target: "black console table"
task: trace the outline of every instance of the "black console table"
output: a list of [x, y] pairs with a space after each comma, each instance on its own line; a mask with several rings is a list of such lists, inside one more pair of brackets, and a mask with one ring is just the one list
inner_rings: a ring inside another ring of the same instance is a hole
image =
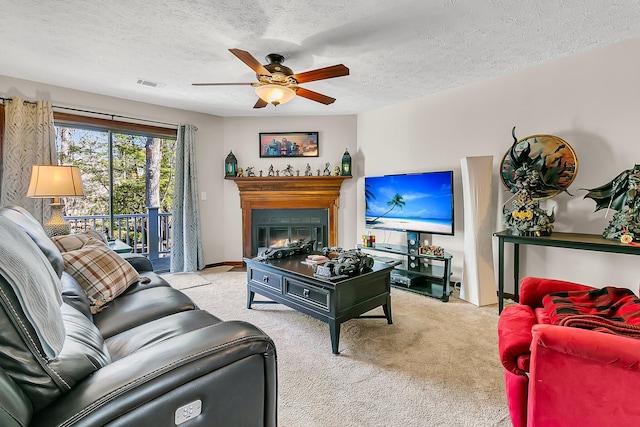
[[601, 235], [593, 234], [554, 232], [549, 236], [523, 236], [513, 235], [506, 231], [501, 231], [493, 234], [498, 240], [499, 245], [498, 250], [499, 264], [498, 287], [499, 313], [502, 311], [504, 303], [504, 246], [505, 242], [514, 244], [513, 266], [514, 280], [514, 297], [517, 302], [519, 298], [519, 245], [532, 245], [576, 249], [604, 252], [625, 254], [640, 255], [640, 246], [626, 244], [616, 241], [604, 239]]

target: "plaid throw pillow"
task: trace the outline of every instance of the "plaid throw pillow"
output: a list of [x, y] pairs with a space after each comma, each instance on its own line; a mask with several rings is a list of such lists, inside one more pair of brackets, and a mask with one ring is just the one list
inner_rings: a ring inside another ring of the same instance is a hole
[[132, 284], [139, 280], [139, 276], [136, 270], [126, 261], [113, 251], [105, 243], [89, 237], [81, 248], [61, 253], [65, 262], [65, 270], [74, 277], [87, 294], [91, 305], [91, 312], [94, 314], [98, 312], [108, 303], [123, 292]]

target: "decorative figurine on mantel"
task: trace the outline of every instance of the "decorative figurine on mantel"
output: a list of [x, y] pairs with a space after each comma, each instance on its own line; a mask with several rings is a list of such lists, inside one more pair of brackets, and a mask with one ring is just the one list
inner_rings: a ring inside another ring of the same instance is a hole
[[311, 168], [309, 163], [307, 163], [304, 174], [304, 176], [312, 176]]
[[341, 172], [340, 174], [344, 176], [350, 176], [352, 175], [351, 170], [351, 160], [352, 162], [351, 156], [348, 151], [346, 148], [342, 158], [341, 167]]
[[329, 176], [331, 175], [330, 164], [331, 163], [327, 162], [326, 161], [325, 166], [323, 173], [324, 176]]
[[273, 176], [275, 175], [274, 170], [274, 168], [272, 164], [271, 164], [268, 170], [268, 176]]
[[510, 149], [502, 159], [501, 168], [501, 176], [503, 183], [514, 195], [503, 207], [503, 223], [512, 234], [527, 236], [545, 236], [551, 234], [555, 217], [553, 210], [550, 214], [540, 208], [540, 200], [551, 198], [563, 192], [569, 194], [567, 190], [577, 174], [577, 158], [571, 146], [565, 141], [555, 136], [549, 135], [535, 135], [527, 137], [521, 140], [516, 139], [514, 126], [512, 133], [514, 141]]
[[237, 160], [234, 154], [230, 151], [225, 160], [225, 177], [236, 177], [237, 173]]
[[246, 168], [246, 173], [247, 177], [255, 177], [254, 168], [255, 167], [251, 166]]
[[603, 238], [611, 240], [618, 240], [623, 243], [640, 242], [640, 165], [636, 164], [633, 168], [623, 171], [609, 182], [599, 187], [588, 189], [588, 193], [583, 197], [593, 199], [596, 203], [596, 207], [595, 211], [606, 208], [607, 215], [610, 208], [617, 211], [602, 234]]
[[287, 176], [289, 177], [293, 176], [293, 172], [294, 172], [292, 165], [288, 164], [286, 168], [282, 171], [283, 175], [283, 176]]

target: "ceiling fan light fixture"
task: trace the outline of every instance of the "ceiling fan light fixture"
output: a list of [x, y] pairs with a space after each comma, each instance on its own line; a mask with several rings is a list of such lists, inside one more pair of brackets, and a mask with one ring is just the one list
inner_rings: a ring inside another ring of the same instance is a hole
[[284, 104], [294, 98], [296, 94], [294, 90], [289, 87], [281, 85], [273, 84], [267, 84], [259, 86], [255, 89], [256, 94], [263, 100], [274, 105]]

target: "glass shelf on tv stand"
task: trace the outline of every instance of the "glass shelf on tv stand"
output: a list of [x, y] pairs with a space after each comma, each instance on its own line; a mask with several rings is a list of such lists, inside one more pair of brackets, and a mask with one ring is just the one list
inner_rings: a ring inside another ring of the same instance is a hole
[[[359, 244], [357, 248], [367, 251], [374, 251], [371, 255], [375, 261], [395, 265], [395, 269], [392, 273], [392, 286], [440, 299], [445, 302], [449, 300], [449, 296], [451, 292], [450, 284], [452, 255], [446, 252], [440, 257], [426, 254], [410, 253], [406, 246], [387, 244], [377, 244], [373, 247], [366, 247]], [[395, 254], [407, 259], [408, 268], [402, 268], [403, 260], [379, 255], [381, 253]]]

